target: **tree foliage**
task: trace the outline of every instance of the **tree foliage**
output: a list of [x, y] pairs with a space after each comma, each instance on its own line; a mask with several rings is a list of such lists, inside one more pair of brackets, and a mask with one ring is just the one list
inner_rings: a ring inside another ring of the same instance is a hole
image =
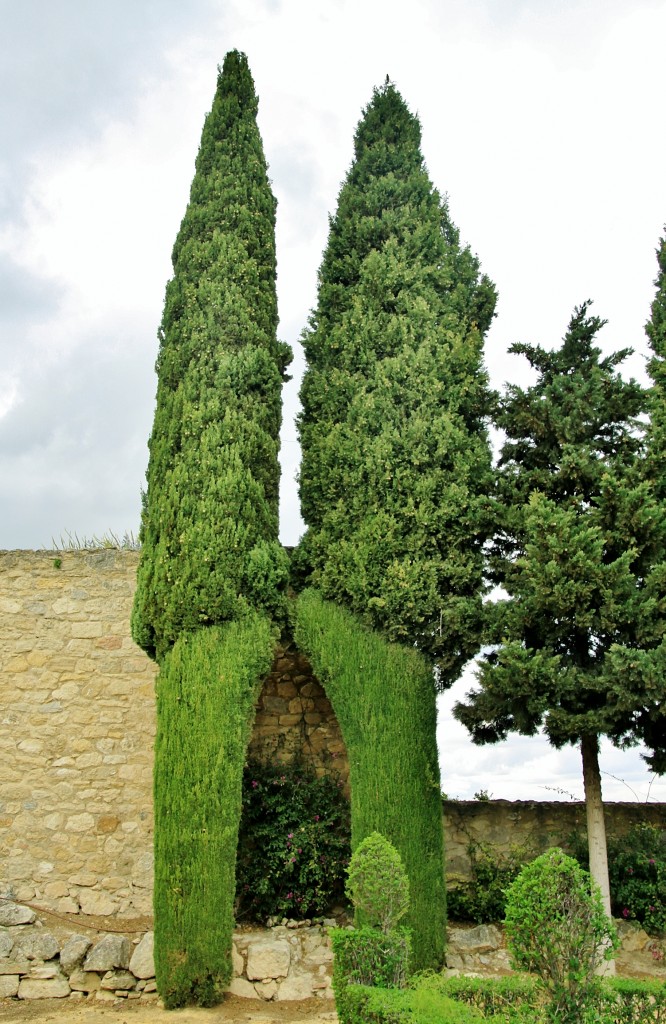
[[302, 512], [309, 529], [296, 557], [300, 567], [326, 598], [341, 602], [392, 641], [415, 643], [439, 665], [442, 684], [449, 685], [478, 645], [483, 565], [482, 548], [487, 532], [491, 463], [486, 427], [490, 399], [482, 359], [483, 336], [492, 319], [496, 293], [469, 249], [461, 246], [446, 205], [429, 181], [420, 148], [420, 124], [391, 83], [375, 91], [356, 132], [353, 163], [341, 190], [319, 276], [318, 304], [303, 338], [307, 364], [301, 392], [303, 408], [299, 426], [303, 453], [300, 481]]
[[[645, 760], [652, 769], [661, 774], [666, 772], [666, 618], [666, 539], [662, 534], [660, 551], [646, 580], [638, 618], [639, 640], [636, 650], [620, 650], [613, 652], [616, 670], [631, 692], [642, 692], [645, 696], [635, 712], [644, 741], [650, 752]], [[647, 366], [653, 384], [648, 393], [650, 418], [647, 435], [647, 450], [644, 462], [644, 478], [658, 502], [658, 516], [666, 524], [666, 236], [657, 250], [658, 272], [655, 297], [651, 309], [651, 316], [646, 329], [652, 354]]]
[[288, 362], [288, 349], [277, 341], [276, 266], [274, 234], [275, 206], [256, 120], [257, 98], [245, 55], [232, 50], [220, 71], [212, 109], [205, 121], [189, 203], [172, 252], [174, 275], [167, 287], [157, 364], [158, 388], [140, 536], [142, 551], [132, 624], [135, 640], [158, 661], [182, 633], [237, 618], [253, 606], [279, 616], [287, 569], [285, 555], [278, 543], [278, 454], [283, 372]]
[[664, 524], [648, 483], [640, 477], [641, 432], [638, 418], [645, 408], [645, 394], [635, 381], [624, 381], [616, 371], [628, 350], [604, 358], [593, 342], [603, 322], [588, 315], [588, 305], [576, 309], [561, 348], [553, 352], [525, 344], [514, 345], [511, 351], [524, 354], [538, 375], [531, 388], [509, 387], [499, 409], [498, 424], [508, 435], [501, 454], [497, 488], [499, 527], [492, 564], [494, 577], [510, 595], [489, 609], [489, 640], [493, 645], [478, 670], [481, 687], [456, 706], [455, 715], [469, 728], [476, 742], [492, 742], [514, 731], [532, 736], [542, 724], [555, 747], [604, 734], [620, 747], [650, 738], [644, 724], [659, 710], [664, 688], [636, 675], [633, 684], [616, 669], [620, 656], [635, 658], [640, 645], [645, 582], [662, 543]]

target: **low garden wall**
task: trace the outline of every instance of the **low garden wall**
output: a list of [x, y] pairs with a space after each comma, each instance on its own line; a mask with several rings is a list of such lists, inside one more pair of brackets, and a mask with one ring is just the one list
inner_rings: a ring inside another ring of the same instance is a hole
[[[104, 932], [87, 923], [63, 920], [55, 915], [36, 915], [31, 908], [0, 899], [0, 999], [34, 1000], [64, 998], [122, 1005], [124, 1001], [153, 1002], [157, 1000], [152, 931]], [[233, 995], [257, 1001], [302, 1000], [312, 998], [332, 999], [331, 977], [333, 956], [329, 931], [337, 922], [332, 918], [317, 922], [286, 920], [266, 929], [240, 928], [234, 933], [232, 955], [234, 976], [228, 991]], [[448, 928], [447, 967], [451, 973], [501, 976], [512, 972], [502, 927], [495, 925], [467, 926], [452, 924]], [[616, 960], [618, 972], [625, 977], [666, 979], [664, 955], [666, 943], [647, 936], [639, 927], [618, 921], [622, 944]]]

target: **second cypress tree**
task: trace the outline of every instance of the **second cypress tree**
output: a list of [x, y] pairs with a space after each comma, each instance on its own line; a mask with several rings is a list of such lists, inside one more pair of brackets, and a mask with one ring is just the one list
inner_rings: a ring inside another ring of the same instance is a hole
[[[352, 760], [352, 846], [374, 830], [385, 834], [401, 853], [410, 877], [414, 968], [438, 968], [442, 963], [445, 938], [445, 899], [439, 778], [435, 737], [435, 664], [441, 686], [450, 685], [479, 644], [484, 544], [490, 525], [491, 459], [486, 427], [490, 403], [481, 353], [484, 333], [492, 319], [496, 294], [469, 250], [461, 247], [446, 206], [429, 181], [420, 148], [420, 125], [392, 83], [375, 92], [355, 133], [354, 161], [342, 188], [320, 272], [318, 303], [304, 338], [307, 367], [302, 387], [300, 496], [307, 532], [294, 558], [299, 573], [314, 587], [298, 601], [296, 636], [324, 678]], [[417, 659], [415, 645], [427, 658]]]
[[483, 570], [482, 546], [489, 531], [488, 497], [491, 487], [491, 457], [486, 426], [490, 402], [482, 356], [483, 337], [494, 315], [495, 291], [468, 248], [462, 248], [445, 204], [429, 180], [420, 148], [420, 125], [392, 83], [376, 91], [356, 131], [353, 164], [343, 185], [320, 272], [318, 303], [303, 339], [307, 363], [302, 389], [300, 496], [308, 532], [297, 555], [323, 596], [344, 604], [390, 640], [414, 644], [438, 665], [441, 685], [449, 685], [478, 648]]

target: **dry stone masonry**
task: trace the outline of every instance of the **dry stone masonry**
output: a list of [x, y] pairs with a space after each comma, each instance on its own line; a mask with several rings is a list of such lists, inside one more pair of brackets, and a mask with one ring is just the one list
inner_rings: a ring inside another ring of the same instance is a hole
[[154, 666], [131, 641], [129, 623], [138, 553], [107, 550], [97, 552], [3, 552], [0, 560], [0, 750], [0, 895], [32, 901], [57, 912], [96, 915], [149, 913], [152, 896], [152, 750], [155, 727]]
[[[153, 1001], [157, 999], [153, 953], [153, 931], [147, 932], [140, 937], [123, 934], [107, 934], [91, 931], [80, 934], [54, 916], [46, 925], [31, 908], [0, 900], [0, 998], [37, 999], [51, 998], [94, 999], [100, 1001], [132, 1000]], [[316, 997], [331, 999], [332, 950], [328, 930], [336, 924], [333, 918], [321, 923], [286, 921], [268, 929], [241, 928], [235, 933], [233, 943], [234, 976], [229, 991], [235, 995], [256, 1000], [298, 1000]]]

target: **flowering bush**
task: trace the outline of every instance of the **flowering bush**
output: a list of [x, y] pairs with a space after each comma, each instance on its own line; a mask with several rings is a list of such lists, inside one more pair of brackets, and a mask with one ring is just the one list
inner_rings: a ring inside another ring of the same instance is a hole
[[658, 934], [666, 932], [666, 832], [647, 824], [638, 824], [623, 839], [609, 839], [608, 846], [609, 873], [613, 915], [629, 920], [637, 920], [649, 934]]
[[311, 769], [302, 765], [265, 764], [254, 760], [244, 769], [243, 804], [237, 855], [236, 916], [240, 919], [264, 921], [269, 916], [304, 918], [324, 914], [336, 902], [344, 901], [345, 868], [350, 858], [349, 806], [338, 780], [330, 777], [318, 778]]

